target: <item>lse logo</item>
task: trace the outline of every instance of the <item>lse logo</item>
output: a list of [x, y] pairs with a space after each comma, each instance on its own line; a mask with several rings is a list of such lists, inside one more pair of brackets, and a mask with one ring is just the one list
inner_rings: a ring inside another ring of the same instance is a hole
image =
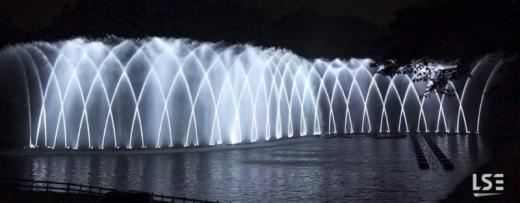
[[473, 195], [476, 197], [490, 196], [502, 194], [501, 192], [505, 190], [503, 186], [504, 182], [503, 177], [504, 179], [504, 174], [499, 173], [495, 174], [490, 174], [486, 173], [481, 175], [480, 180], [478, 179], [478, 175], [473, 173], [472, 178], [472, 188], [474, 192]]

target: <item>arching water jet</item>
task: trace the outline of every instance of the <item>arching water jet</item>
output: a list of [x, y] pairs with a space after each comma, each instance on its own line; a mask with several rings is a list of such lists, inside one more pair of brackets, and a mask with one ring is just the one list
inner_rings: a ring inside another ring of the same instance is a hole
[[[309, 60], [282, 49], [265, 49], [247, 45], [222, 46], [214, 43], [202, 43], [181, 39], [155, 38], [140, 40], [123, 40], [110, 44], [103, 41], [91, 41], [79, 38], [53, 43], [40, 42], [20, 45], [3, 50], [2, 55], [15, 57], [18, 62], [11, 68], [18, 68], [25, 73], [28, 107], [29, 143], [31, 147], [66, 148], [130, 148], [192, 146], [245, 143], [319, 134], [377, 133], [400, 132], [478, 132], [482, 105], [488, 83], [500, 63], [494, 63], [488, 56], [481, 59], [493, 64], [492, 71], [476, 71], [485, 66], [477, 64], [471, 72], [475, 74], [486, 74], [483, 81], [471, 81], [471, 77], [463, 78], [462, 87], [450, 82], [449, 86], [455, 90], [453, 98], [435, 93], [428, 97], [423, 96], [426, 82], [413, 82], [413, 75], [398, 75], [391, 77], [376, 74], [376, 70], [369, 67], [371, 59], [327, 60], [318, 59]], [[467, 97], [468, 92], [482, 93], [479, 103], [468, 102]], [[431, 64], [431, 68], [444, 68], [438, 64]]]

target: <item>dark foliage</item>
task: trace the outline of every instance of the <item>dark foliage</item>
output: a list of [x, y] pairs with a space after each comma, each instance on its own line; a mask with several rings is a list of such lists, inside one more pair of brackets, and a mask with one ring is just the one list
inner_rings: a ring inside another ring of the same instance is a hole
[[425, 0], [419, 4], [404, 10], [399, 13], [396, 19], [391, 25], [391, 29], [388, 34], [380, 39], [380, 45], [383, 49], [375, 66], [384, 66], [380, 73], [388, 75], [412, 72], [433, 62], [450, 64], [458, 66], [453, 70], [449, 69], [439, 72], [438, 77], [430, 78], [432, 83], [428, 90], [445, 92], [448, 81], [463, 76], [467, 75], [474, 61], [487, 54], [494, 53], [506, 58], [513, 56], [520, 49], [520, 27], [518, 23], [520, 19], [520, 2], [512, 0]]

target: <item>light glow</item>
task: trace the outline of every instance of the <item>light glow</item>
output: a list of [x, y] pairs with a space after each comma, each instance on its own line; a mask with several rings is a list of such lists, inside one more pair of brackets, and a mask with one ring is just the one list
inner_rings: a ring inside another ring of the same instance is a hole
[[[406, 132], [478, 132], [484, 97], [490, 79], [499, 65], [494, 65], [492, 72], [479, 70], [482, 65], [476, 64], [471, 74], [485, 74], [484, 85], [473, 82], [471, 77], [465, 78], [461, 85], [450, 82], [450, 87], [454, 89], [455, 97], [435, 93], [428, 97], [423, 96], [426, 82], [412, 82], [413, 76], [401, 75], [386, 77], [375, 73], [375, 69], [369, 68], [370, 59], [331, 60], [309, 60], [282, 49], [264, 49], [248, 45], [223, 46], [213, 43], [202, 43], [181, 39], [153, 38], [141, 40], [120, 40], [114, 44], [78, 38], [55, 43], [40, 42], [16, 46], [3, 51], [17, 56], [25, 72], [28, 92], [30, 137], [30, 148], [88, 148], [92, 149], [119, 148], [129, 149], [153, 147], [157, 148], [168, 147], [231, 144], [254, 142], [310, 135]], [[468, 99], [468, 92], [476, 92], [478, 99]], [[479, 113], [469, 115], [466, 108]]]

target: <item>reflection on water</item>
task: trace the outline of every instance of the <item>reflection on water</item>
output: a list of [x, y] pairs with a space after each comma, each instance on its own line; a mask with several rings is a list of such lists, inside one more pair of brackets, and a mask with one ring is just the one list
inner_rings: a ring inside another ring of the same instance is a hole
[[10, 176], [67, 182], [130, 190], [142, 190], [162, 194], [212, 200], [249, 202], [270, 201], [280, 202], [291, 201], [321, 202], [326, 201], [364, 201], [368, 200], [435, 201], [443, 198], [459, 182], [485, 159], [486, 149], [477, 135], [441, 135], [433, 138], [455, 165], [455, 171], [444, 171], [427, 149], [423, 139], [419, 139], [430, 158], [431, 170], [419, 170], [409, 138], [399, 139], [375, 139], [364, 137], [349, 139], [342, 138], [322, 139], [313, 139], [288, 145], [260, 148], [209, 151], [163, 154], [103, 155], [29, 156], [5, 157], [0, 158], [5, 170]]

